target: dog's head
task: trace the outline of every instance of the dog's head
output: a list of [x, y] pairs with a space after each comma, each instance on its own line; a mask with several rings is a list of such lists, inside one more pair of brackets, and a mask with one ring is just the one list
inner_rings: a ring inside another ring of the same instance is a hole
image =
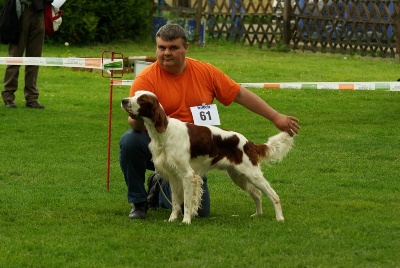
[[146, 118], [153, 123], [155, 128], [158, 133], [161, 133], [165, 131], [168, 124], [168, 120], [166, 115], [162, 106], [159, 102], [156, 95], [154, 93], [147, 91], [137, 91], [132, 98], [126, 98], [122, 99], [121, 103], [121, 107], [128, 112], [129, 116], [135, 119], [139, 117], [144, 119]]

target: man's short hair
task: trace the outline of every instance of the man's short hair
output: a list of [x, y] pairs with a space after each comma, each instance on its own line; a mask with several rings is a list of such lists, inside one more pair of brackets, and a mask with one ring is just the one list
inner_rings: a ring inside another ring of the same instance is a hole
[[186, 45], [187, 41], [186, 31], [179, 25], [177, 24], [166, 24], [159, 29], [156, 34], [156, 37], [158, 37], [165, 41], [172, 41], [181, 38], [183, 42], [183, 45]]

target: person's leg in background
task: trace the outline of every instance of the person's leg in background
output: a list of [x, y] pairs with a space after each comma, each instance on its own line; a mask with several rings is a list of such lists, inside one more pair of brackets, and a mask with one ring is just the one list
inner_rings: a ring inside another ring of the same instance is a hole
[[[16, 106], [14, 102], [15, 100], [15, 93], [18, 88], [18, 81], [20, 66], [18, 65], [7, 65], [4, 77], [4, 81], [2, 95], [3, 100], [7, 108], [15, 108]], [[23, 57], [25, 51], [26, 43], [28, 32], [29, 24], [28, 26], [29, 20], [29, 15], [27, 11], [22, 13], [20, 20], [21, 20], [21, 31], [18, 44], [14, 44], [10, 43], [8, 47], [8, 57]]]
[[[24, 30], [28, 31], [28, 33], [26, 36], [26, 46], [25, 57], [42, 57], [42, 52], [45, 34], [44, 21], [44, 16], [43, 11], [36, 11], [32, 8], [27, 8], [25, 12], [29, 13], [29, 24], [23, 26], [29, 28]], [[38, 104], [39, 91], [37, 87], [37, 83], [39, 68], [39, 66], [29, 65], [25, 65], [25, 82], [24, 93], [26, 101], [26, 106], [32, 108], [44, 108], [44, 106]]]

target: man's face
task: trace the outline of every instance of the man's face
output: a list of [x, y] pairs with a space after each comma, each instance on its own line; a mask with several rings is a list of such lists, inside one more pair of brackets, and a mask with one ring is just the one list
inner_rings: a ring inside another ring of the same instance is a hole
[[187, 42], [184, 46], [181, 38], [176, 39], [172, 41], [165, 41], [158, 37], [156, 39], [157, 48], [156, 51], [157, 60], [163, 69], [169, 72], [174, 73], [178, 71], [184, 66], [186, 53], [187, 53], [189, 44]]

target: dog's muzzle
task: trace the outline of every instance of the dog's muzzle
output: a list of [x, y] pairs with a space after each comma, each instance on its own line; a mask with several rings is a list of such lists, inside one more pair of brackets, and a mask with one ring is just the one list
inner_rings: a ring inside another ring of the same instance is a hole
[[128, 112], [132, 111], [131, 110], [130, 100], [129, 98], [125, 98], [123, 99], [122, 99], [121, 103], [121, 107]]
[[138, 118], [138, 115], [133, 114], [132, 109], [131, 103], [130, 102], [130, 98], [126, 98], [122, 99], [121, 103], [121, 107], [128, 113], [131, 118], [136, 119]]

